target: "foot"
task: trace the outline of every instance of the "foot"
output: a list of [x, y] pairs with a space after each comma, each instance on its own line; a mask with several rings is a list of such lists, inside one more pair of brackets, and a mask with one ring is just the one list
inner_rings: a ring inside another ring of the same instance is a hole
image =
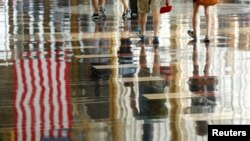
[[101, 7], [100, 8], [100, 12], [102, 17], [105, 18], [107, 17], [105, 10], [105, 8]]
[[140, 39], [140, 41], [145, 42], [145, 35], [144, 35], [140, 32], [138, 32], [137, 35]]
[[130, 13], [131, 13], [129, 9], [125, 11], [124, 12], [122, 15], [123, 20], [124, 19], [128, 19], [130, 17]]
[[187, 34], [195, 40], [196, 40], [196, 36], [194, 32], [190, 30], [189, 31], [188, 29]]
[[98, 20], [99, 18], [99, 14], [98, 13], [94, 13], [92, 16], [92, 20]]
[[157, 36], [153, 36], [153, 44], [159, 44], [159, 37]]

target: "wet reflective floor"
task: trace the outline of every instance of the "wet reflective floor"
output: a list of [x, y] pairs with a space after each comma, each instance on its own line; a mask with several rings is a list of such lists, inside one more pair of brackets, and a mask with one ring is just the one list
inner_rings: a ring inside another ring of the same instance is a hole
[[152, 18], [149, 14], [147, 26], [147, 37], [145, 43], [141, 43], [136, 35], [138, 24], [136, 16], [123, 21], [120, 1], [107, 0], [106, 8], [107, 18], [95, 21], [91, 19], [93, 9], [89, 0], [52, 0], [48, 1], [32, 0], [6, 0], [0, 2], [0, 71], [1, 75], [0, 88], [0, 140], [7, 141], [143, 141], [202, 141], [207, 140], [207, 131], [208, 125], [221, 124], [250, 124], [250, 69], [250, 0], [225, 0], [216, 6], [212, 7], [212, 17], [211, 42], [203, 43], [205, 28], [203, 9], [200, 7], [200, 16], [199, 39], [195, 42], [186, 33], [192, 26], [192, 0], [174, 0], [172, 4], [174, 8], [171, 12], [161, 15], [160, 44], [156, 45], [152, 44], [153, 26]]

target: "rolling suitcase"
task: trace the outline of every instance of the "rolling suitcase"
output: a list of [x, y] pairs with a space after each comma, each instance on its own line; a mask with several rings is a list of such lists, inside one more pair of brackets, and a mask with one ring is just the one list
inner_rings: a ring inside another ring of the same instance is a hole
[[129, 4], [131, 11], [131, 18], [134, 17], [136, 17], [138, 12], [137, 4], [137, 0], [129, 0]]

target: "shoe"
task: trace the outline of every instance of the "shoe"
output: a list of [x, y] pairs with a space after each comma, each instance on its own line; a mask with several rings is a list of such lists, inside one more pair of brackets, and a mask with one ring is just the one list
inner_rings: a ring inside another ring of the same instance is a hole
[[188, 29], [187, 33], [189, 36], [196, 40], [196, 36], [193, 31], [189, 30]]
[[159, 37], [157, 36], [153, 36], [153, 42], [152, 40], [153, 44], [159, 44]]
[[98, 13], [94, 13], [92, 16], [92, 20], [98, 20], [99, 18], [99, 14]]
[[122, 18], [125, 19], [131, 18], [129, 17], [130, 15], [130, 10], [129, 9], [127, 10], [122, 14]]
[[105, 8], [101, 7], [100, 6], [100, 10], [99, 10], [101, 14], [102, 17], [105, 18], [107, 17], [105, 10]]
[[205, 36], [204, 42], [210, 42], [210, 40], [208, 36]]
[[145, 42], [145, 37], [142, 33], [141, 35], [141, 32], [138, 32], [137, 35], [140, 39], [140, 41]]

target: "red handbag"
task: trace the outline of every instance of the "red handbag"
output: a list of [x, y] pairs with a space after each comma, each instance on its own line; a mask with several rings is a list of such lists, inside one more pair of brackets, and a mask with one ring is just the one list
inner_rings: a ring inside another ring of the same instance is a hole
[[172, 10], [172, 6], [171, 5], [167, 5], [163, 7], [161, 7], [160, 12], [161, 14], [170, 12]]
[[161, 14], [170, 12], [172, 9], [173, 8], [172, 5], [169, 5], [168, 0], [166, 0], [166, 5], [163, 7], [161, 7], [160, 12]]

